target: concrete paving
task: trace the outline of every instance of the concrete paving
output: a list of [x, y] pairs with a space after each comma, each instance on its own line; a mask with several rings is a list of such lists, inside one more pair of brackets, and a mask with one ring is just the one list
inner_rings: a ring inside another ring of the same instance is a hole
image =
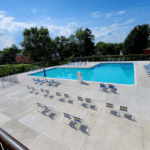
[[[41, 85], [34, 83], [31, 76], [27, 76], [28, 73], [17, 74], [19, 83], [5, 88], [0, 88], [0, 127], [10, 134], [31, 150], [48, 150], [46, 149], [55, 150], [100, 150], [98, 149], [107, 150], [123, 150], [127, 149], [144, 150], [149, 150], [150, 144], [150, 81], [150, 77], [147, 76], [143, 65], [149, 64], [149, 61], [133, 61], [135, 68], [135, 77], [136, 85], [122, 85], [116, 84], [117, 90], [116, 92], [102, 91], [97, 82], [85, 82], [82, 84], [78, 84], [76, 80], [53, 79], [61, 82], [57, 87], [49, 86], [45, 83]], [[64, 117], [63, 113], [67, 113], [73, 116], [84, 119], [83, 124], [78, 130], [75, 128], [73, 122]], [[93, 101], [93, 105], [88, 108], [86, 105], [77, 101], [78, 96], [85, 98], [91, 98]], [[46, 111], [41, 108], [37, 107], [37, 102], [45, 105], [54, 109], [52, 113]], [[119, 111], [120, 106], [128, 107], [128, 115], [124, 115], [124, 113]], [[101, 62], [88, 62], [84, 68], [89, 68]], [[70, 95], [69, 101], [63, 102], [63, 96], [65, 93]], [[114, 104], [114, 112], [110, 108], [106, 108], [106, 103], [110, 103]], [[44, 92], [43, 94], [40, 89], [49, 90], [51, 94], [46, 97]], [[55, 66], [56, 68], [63, 67], [78, 67], [82, 68], [84, 67], [75, 65], [75, 66], [62, 65], [60, 66]], [[27, 86], [34, 87], [37, 92], [30, 93], [31, 89], [27, 89]], [[60, 97], [56, 96], [56, 92], [60, 92], [62, 96]], [[102, 62], [103, 63], [113, 63], [111, 62]], [[94, 109], [96, 105], [98, 109]], [[51, 67], [45, 69], [55, 68]], [[49, 80], [52, 78], [46, 78]], [[45, 78], [39, 77], [41, 79]]]

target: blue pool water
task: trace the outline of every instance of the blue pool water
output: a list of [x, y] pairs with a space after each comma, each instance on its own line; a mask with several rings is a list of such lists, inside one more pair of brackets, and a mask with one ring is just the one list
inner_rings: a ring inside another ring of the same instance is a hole
[[[134, 64], [132, 63], [101, 63], [91, 68], [55, 68], [47, 70], [46, 71], [46, 77], [56, 78], [67, 79], [77, 80], [77, 76], [78, 77], [76, 74], [79, 70], [82, 74], [83, 81], [91, 81], [108, 83], [125, 84], [132, 85], [135, 83], [134, 78]], [[44, 73], [42, 70], [41, 72], [30, 74], [30, 76], [33, 76], [44, 77]]]

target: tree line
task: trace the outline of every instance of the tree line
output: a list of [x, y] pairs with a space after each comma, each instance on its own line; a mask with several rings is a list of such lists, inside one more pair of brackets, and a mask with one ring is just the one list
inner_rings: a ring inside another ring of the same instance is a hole
[[[28, 52], [30, 55], [30, 60], [39, 61], [45, 60], [46, 61], [50, 61], [52, 60], [51, 55], [52, 54], [56, 51], [60, 54], [61, 59], [64, 60], [65, 58], [74, 57], [81, 57], [88, 56], [97, 55], [97, 51], [100, 55], [117, 55], [120, 53], [120, 49], [124, 55], [131, 54], [142, 54], [144, 49], [150, 46], [150, 25], [148, 24], [142, 24], [144, 25], [139, 25], [134, 27], [130, 32], [122, 43], [106, 43], [101, 41], [94, 45], [94, 40], [95, 38], [90, 29], [86, 28], [84, 31], [83, 28], [77, 28], [73, 35], [72, 33], [68, 39], [64, 36], [58, 36], [53, 39], [50, 36], [49, 32], [47, 28], [42, 27], [39, 29], [36, 27], [32, 27], [29, 29], [25, 29], [22, 34], [23, 34], [23, 40], [20, 44], [23, 49], [22, 53], [26, 55]], [[12, 47], [8, 48], [4, 48], [3, 53], [2, 51], [3, 58], [3, 62], [11, 62], [15, 61], [15, 55], [19, 52], [17, 47], [13, 43]]]

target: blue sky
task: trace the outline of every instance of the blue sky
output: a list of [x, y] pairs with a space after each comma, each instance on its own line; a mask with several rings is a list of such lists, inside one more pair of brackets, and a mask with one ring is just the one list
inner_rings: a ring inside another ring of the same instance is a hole
[[60, 36], [62, 35], [68, 37], [75, 32], [78, 27], [83, 27], [83, 29], [87, 28], [91, 29], [92, 33], [95, 37], [95, 43], [102, 41], [108, 43], [108, 42], [117, 43], [124, 42], [126, 37], [135, 26], [145, 24], [150, 24], [150, 6], [149, 0], [142, 1], [140, 0], [122, 0], [118, 1], [106, 0], [73, 0], [56, 0], [52, 1], [44, 0], [28, 0], [24, 1], [14, 0], [6, 0], [1, 3], [0, 8], [0, 51], [7, 47], [11, 47], [12, 44], [16, 44], [20, 50], [22, 46], [19, 44], [23, 39], [22, 33], [26, 27], [29, 29], [36, 26], [39, 28], [42, 26], [47, 27], [50, 33], [50, 36], [53, 40], [56, 36]]

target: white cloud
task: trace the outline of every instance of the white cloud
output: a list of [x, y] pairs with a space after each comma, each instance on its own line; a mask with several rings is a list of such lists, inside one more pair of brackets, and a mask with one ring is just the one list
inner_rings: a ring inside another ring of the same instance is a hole
[[7, 13], [4, 11], [0, 11], [0, 13]]
[[33, 9], [33, 13], [35, 13], [37, 11], [34, 7]]
[[92, 30], [92, 33], [95, 37], [95, 43], [100, 42], [98, 41], [110, 42], [114, 43], [116, 42], [118, 43], [123, 42], [126, 37], [127, 33], [131, 30], [131, 27], [129, 26], [121, 26], [117, 23], [116, 23], [114, 24], [113, 24], [109, 26], [105, 26], [97, 28], [95, 26], [95, 30]]
[[12, 36], [2, 36], [2, 38], [0, 38], [0, 50], [3, 50], [4, 48], [11, 47], [13, 43], [14, 45], [15, 41]]
[[47, 18], [47, 20], [50, 20], [50, 18]]
[[69, 23], [67, 27], [68, 28], [73, 28], [73, 27], [77, 28], [77, 23], [75, 22], [71, 23]]
[[4, 18], [4, 15], [2, 14], [0, 14], [0, 18]]
[[132, 20], [127, 20], [126, 23], [120, 24], [121, 25], [126, 25], [134, 22], [135, 19], [130, 19]]
[[118, 12], [118, 14], [122, 14], [126, 12], [125, 11], [122, 11]]
[[118, 20], [115, 20], [116, 23]]
[[100, 37], [105, 36], [109, 33], [113, 31], [113, 33], [116, 29], [117, 31], [117, 25], [119, 24], [112, 24], [111, 26], [107, 27], [104, 26], [100, 28], [97, 30], [92, 31], [93, 35], [94, 33], [95, 38], [99, 38]]
[[14, 45], [15, 40], [13, 38], [16, 33], [17, 35], [17, 31], [27, 28], [29, 28], [33, 26], [34, 26], [36, 25], [32, 23], [32, 24], [21, 22], [17, 22], [13, 20], [16, 18], [12, 17], [6, 17], [5, 15], [1, 14], [0, 15], [0, 30], [1, 28], [0, 34], [1, 32], [0, 41], [0, 50], [1, 50], [6, 47], [10, 47], [13, 43]]
[[14, 45], [15, 40], [13, 40], [13, 38], [18, 32], [22, 31], [26, 28], [28, 29], [35, 26], [38, 28], [41, 28], [39, 27], [43, 26], [47, 27], [50, 32], [51, 33], [55, 36], [60, 36], [62, 35], [68, 37], [66, 36], [70, 36], [70, 34], [74, 33], [75, 29], [77, 28], [77, 24], [76, 22], [70, 23], [65, 27], [63, 26], [59, 26], [53, 25], [43, 24], [43, 22], [37, 24], [31, 23], [19, 22], [15, 21], [15, 18], [13, 17], [8, 17], [4, 14], [0, 14], [0, 35], [1, 33], [0, 40], [0, 50], [1, 50], [6, 47], [11, 46], [13, 43]]
[[111, 15], [112, 17], [112, 13], [108, 13], [107, 16], [108, 19]]
[[2, 17], [2, 20], [0, 20], [0, 29], [6, 30], [10, 32], [17, 31], [21, 28], [29, 28], [34, 25], [33, 23], [31, 24], [21, 22], [17, 22], [13, 21], [14, 19], [14, 17], [8, 17], [0, 16], [1, 19]]
[[55, 36], [66, 36], [66, 37], [71, 35], [73, 32], [74, 34], [74, 32], [77, 27], [77, 23], [75, 22], [71, 23], [69, 23], [66, 27], [54, 25], [50, 25], [44, 24], [45, 27], [48, 28], [48, 29], [50, 32], [51, 33]]
[[98, 11], [99, 12], [94, 12], [92, 13], [93, 17], [99, 17], [99, 15], [96, 15], [100, 12]]

